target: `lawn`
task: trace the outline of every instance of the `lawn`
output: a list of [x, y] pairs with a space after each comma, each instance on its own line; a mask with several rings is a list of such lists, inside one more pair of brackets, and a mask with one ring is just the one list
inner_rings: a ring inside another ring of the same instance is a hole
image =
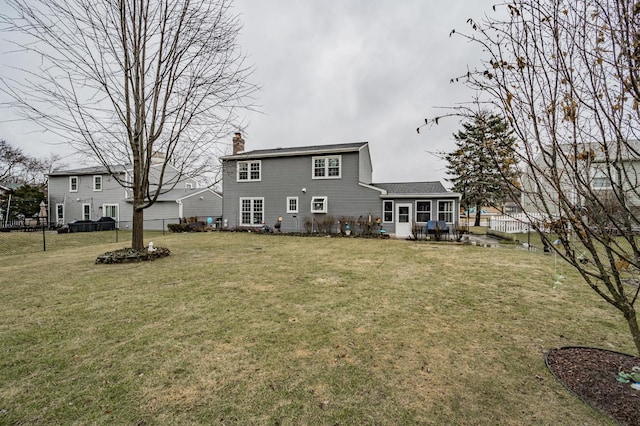
[[273, 425], [324, 424], [513, 424], [607, 425], [609, 421], [568, 393], [545, 368], [544, 351], [559, 346], [586, 345], [634, 353], [625, 324], [614, 309], [598, 299], [569, 268], [561, 285], [554, 285], [554, 262], [551, 256], [513, 248], [505, 249], [374, 239], [309, 238], [233, 233], [199, 233], [154, 236], [154, 245], [170, 247], [173, 256], [150, 263], [119, 265], [93, 265], [100, 253], [124, 246], [117, 243], [0, 257], [0, 297], [3, 303], [0, 325], [0, 424], [266, 424]]

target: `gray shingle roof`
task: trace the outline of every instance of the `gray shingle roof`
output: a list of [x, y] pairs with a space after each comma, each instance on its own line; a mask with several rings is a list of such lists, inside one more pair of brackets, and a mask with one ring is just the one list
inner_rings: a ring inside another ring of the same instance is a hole
[[369, 143], [367, 142], [358, 142], [356, 143], [350, 143], [326, 145], [315, 145], [311, 146], [295, 147], [268, 149], [247, 151], [232, 155], [221, 157], [224, 160], [228, 159], [251, 158], [261, 158], [281, 156], [305, 155], [319, 153], [349, 152], [356, 151]]
[[397, 194], [424, 194], [449, 193], [439, 181], [432, 181], [430, 182], [414, 182], [392, 183], [374, 183], [370, 185], [386, 190], [388, 195]]
[[[55, 170], [50, 173], [49, 172], [49, 176], [61, 176], [84, 175], [91, 175], [104, 174], [108, 173], [107, 168], [101, 165], [99, 166], [93, 166], [73, 169], [63, 170]], [[121, 173], [125, 171], [125, 166], [111, 166], [112, 170], [118, 172], [116, 173]]]

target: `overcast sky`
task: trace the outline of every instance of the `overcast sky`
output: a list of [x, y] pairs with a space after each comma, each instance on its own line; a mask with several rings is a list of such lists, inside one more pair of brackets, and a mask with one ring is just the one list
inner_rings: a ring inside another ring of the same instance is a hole
[[[477, 45], [468, 44], [462, 37], [448, 37], [452, 29], [465, 30], [467, 18], [481, 19], [490, 12], [495, 0], [337, 0], [331, 1], [297, 0], [235, 0], [235, 12], [240, 14], [244, 27], [239, 40], [242, 48], [256, 68], [253, 81], [262, 87], [255, 102], [260, 105], [261, 113], [247, 113], [245, 120], [246, 150], [368, 141], [370, 146], [375, 182], [445, 180], [445, 164], [427, 151], [451, 151], [454, 145], [452, 135], [461, 125], [453, 118], [418, 134], [416, 129], [425, 119], [443, 113], [438, 108], [472, 100], [472, 93], [461, 84], [449, 84], [450, 78], [466, 73], [467, 65], [474, 68], [482, 54]], [[0, 120], [0, 137], [36, 156], [44, 156], [50, 152], [60, 152], [61, 147], [47, 145], [49, 135], [31, 132], [28, 123], [15, 124], [6, 112]], [[3, 55], [0, 63], [7, 65]]]

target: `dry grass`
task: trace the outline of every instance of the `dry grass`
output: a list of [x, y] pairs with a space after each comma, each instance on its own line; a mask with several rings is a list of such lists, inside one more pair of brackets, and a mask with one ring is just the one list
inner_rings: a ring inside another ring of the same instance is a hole
[[306, 238], [245, 234], [211, 233], [154, 237], [154, 245], [170, 247], [172, 257], [147, 264], [93, 265], [96, 255], [119, 246], [113, 244], [0, 259], [0, 296], [4, 302], [0, 325], [0, 423], [37, 424], [109, 423], [126, 424], [465, 424], [604, 424], [607, 420], [567, 393], [544, 368], [544, 351], [557, 346], [584, 345], [633, 351], [621, 318], [566, 269], [563, 284], [553, 287], [553, 257], [516, 250], [384, 240]]

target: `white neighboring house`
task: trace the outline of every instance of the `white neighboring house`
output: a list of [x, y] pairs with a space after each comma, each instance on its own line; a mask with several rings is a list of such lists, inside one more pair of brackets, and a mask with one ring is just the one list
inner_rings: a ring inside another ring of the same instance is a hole
[[[631, 220], [633, 228], [638, 228], [638, 221], [640, 217], [640, 141], [630, 141], [620, 145], [611, 142], [607, 143], [609, 154], [600, 143], [579, 144], [576, 148], [566, 144], [562, 148], [562, 156], [558, 156], [555, 165], [544, 165], [544, 160], [540, 154], [536, 160], [537, 165], [548, 174], [553, 170], [557, 174], [561, 191], [568, 203], [575, 211], [585, 215], [594, 214], [594, 200], [598, 200], [605, 205], [615, 209], [618, 197], [624, 200], [624, 204], [635, 219]], [[529, 221], [534, 220], [539, 224], [559, 217], [562, 213], [560, 197], [557, 191], [549, 185], [536, 186], [534, 179], [530, 178], [533, 172], [531, 168], [526, 171], [521, 180], [522, 187], [521, 204], [525, 213], [517, 215], [508, 215], [492, 220], [491, 229], [503, 232], [523, 232], [527, 230]], [[576, 188], [583, 187], [588, 184], [590, 194], [581, 193]], [[548, 211], [541, 208], [543, 199]], [[571, 166], [561, 166], [567, 163]]]
[[[48, 189], [48, 205], [50, 222], [60, 224], [68, 223], [74, 220], [96, 220], [102, 217], [110, 217], [116, 220], [117, 226], [122, 229], [132, 226], [133, 200], [132, 194], [119, 185], [115, 178], [102, 165], [75, 169], [55, 171], [49, 174]], [[198, 217], [198, 220], [205, 221], [210, 218], [214, 223], [222, 214], [222, 195], [211, 188], [198, 188], [196, 180], [189, 178], [185, 178], [176, 184], [174, 188], [160, 194], [156, 202], [144, 211], [144, 229], [151, 230], [166, 229], [167, 224], [178, 223], [181, 218]], [[124, 179], [129, 174], [131, 167], [122, 166], [111, 168]], [[170, 170], [175, 173], [175, 169]]]

